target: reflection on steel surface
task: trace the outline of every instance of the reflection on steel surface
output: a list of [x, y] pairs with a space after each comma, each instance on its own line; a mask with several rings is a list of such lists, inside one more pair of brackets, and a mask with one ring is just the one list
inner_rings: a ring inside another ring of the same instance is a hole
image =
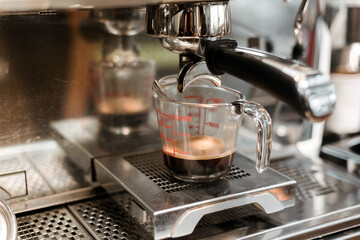
[[[52, 189], [50, 188], [48, 184], [38, 171], [32, 164], [29, 158], [23, 153], [16, 154], [5, 157], [0, 158], [0, 166], [2, 171], [7, 172], [13, 172], [22, 170], [26, 170], [28, 181], [28, 196], [24, 198], [29, 199], [44, 196], [54, 193]], [[6, 186], [16, 192], [22, 191], [24, 187], [22, 182], [15, 179], [11, 179], [12, 181], [7, 182]], [[22, 200], [20, 199], [12, 199], [11, 202]]]
[[158, 132], [146, 125], [140, 135], [138, 134], [126, 136], [109, 134], [102, 131], [98, 119], [95, 117], [85, 117], [87, 118], [69, 119], [51, 123], [52, 128], [59, 134], [57, 141], [67, 154], [75, 165], [83, 170], [84, 172], [89, 173], [91, 168], [91, 159], [98, 157], [111, 155], [116, 153], [120, 154], [147, 149], [151, 149], [160, 144], [159, 136]]
[[[13, 199], [9, 200], [10, 204], [37, 198], [90, 186], [90, 181], [86, 179], [82, 173], [71, 163], [61, 148], [53, 141], [49, 140], [30, 144], [11, 147], [0, 148], [0, 174], [5, 173], [18, 173], [6, 177], [2, 181], [0, 176], [0, 186], [6, 189], [11, 195]], [[26, 172], [26, 181], [24, 178], [24, 172]]]
[[[21, 170], [23, 171], [18, 171], [7, 173], [1, 173], [0, 176], [0, 198], [7, 200], [18, 197], [23, 197], [27, 195], [28, 193], [28, 188], [26, 170]], [[22, 189], [20, 188], [13, 188], [13, 186], [11, 186], [15, 183], [22, 183], [23, 187]]]

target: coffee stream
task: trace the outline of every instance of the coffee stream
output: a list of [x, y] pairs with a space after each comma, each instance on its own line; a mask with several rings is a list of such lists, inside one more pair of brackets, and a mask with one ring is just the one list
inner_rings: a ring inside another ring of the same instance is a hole
[[215, 176], [224, 174], [229, 168], [231, 164], [234, 152], [234, 150], [227, 150], [224, 143], [221, 139], [210, 136], [192, 136], [185, 139], [174, 140], [174, 143], [168, 142], [169, 145], [162, 147], [165, 163], [169, 169], [179, 176], [201, 176], [205, 177], [213, 175]]

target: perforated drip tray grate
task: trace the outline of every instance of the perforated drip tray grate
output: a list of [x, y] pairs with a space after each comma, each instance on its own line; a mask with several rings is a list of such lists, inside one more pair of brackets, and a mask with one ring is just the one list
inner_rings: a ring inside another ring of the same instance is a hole
[[71, 240], [86, 239], [91, 239], [88, 233], [82, 226], [65, 207], [63, 207], [34, 214], [23, 216], [17, 218], [18, 226], [18, 235], [19, 239], [37, 240], [44, 239], [67, 239]]
[[144, 226], [142, 226], [131, 216], [123, 209], [128, 207], [126, 205], [122, 206], [118, 204], [110, 198], [102, 198], [100, 199], [92, 200], [70, 205], [69, 208], [72, 212], [96, 238], [107, 240], [105, 239], [134, 240], [143, 240], [152, 239], [148, 232], [146, 232]]
[[[320, 173], [320, 171], [316, 169], [311, 169], [307, 170], [298, 167], [296, 168], [292, 166], [287, 163], [279, 162], [272, 165], [273, 168], [291, 178], [297, 182], [296, 192], [297, 190], [296, 199], [302, 201], [313, 198], [317, 196], [326, 195], [332, 193], [338, 192], [340, 183], [339, 181], [332, 181], [326, 174]], [[322, 176], [316, 176], [320, 174]]]
[[235, 153], [231, 172], [224, 178], [208, 184], [190, 184], [181, 182], [171, 177], [165, 168], [161, 150], [148, 152], [99, 158], [94, 160], [94, 165], [97, 179], [105, 188], [116, 184], [122, 187], [133, 196], [135, 202], [131, 210], [136, 213], [137, 219], [147, 225], [152, 225], [152, 234], [155, 239], [184, 236], [191, 233], [202, 217], [211, 213], [255, 203], [263, 212], [270, 213], [279, 211], [294, 204], [295, 181], [271, 169], [261, 175], [255, 171], [255, 163]]
[[[163, 162], [162, 156], [162, 152], [152, 152], [148, 153], [143, 153], [124, 156], [123, 158], [129, 162], [157, 185], [168, 193], [185, 190], [186, 189], [201, 186], [198, 184], [188, 183], [177, 180], [173, 178], [167, 170]], [[236, 166], [233, 165], [226, 176], [225, 175], [225, 180], [230, 180], [232, 179], [243, 178], [251, 175], [250, 174]]]
[[345, 173], [328, 165], [320, 165], [312, 163], [310, 160], [302, 157], [276, 161], [270, 166], [287, 176], [297, 181], [296, 190], [296, 206], [289, 208], [280, 213], [271, 214], [271, 218], [275, 219], [277, 223], [286, 224], [296, 221], [301, 221], [309, 219], [333, 212], [346, 209], [351, 206], [355, 206], [360, 203], [358, 195], [359, 186], [356, 185]]

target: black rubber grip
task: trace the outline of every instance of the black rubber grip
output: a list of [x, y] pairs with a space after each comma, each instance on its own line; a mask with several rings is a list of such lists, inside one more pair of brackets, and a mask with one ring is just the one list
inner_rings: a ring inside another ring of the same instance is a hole
[[[283, 72], [281, 67], [279, 68], [263, 61], [264, 59], [253, 54], [249, 54], [243, 51], [233, 48], [234, 49], [220, 46], [216, 44], [206, 44], [205, 57], [209, 70], [213, 73], [219, 75], [225, 73], [232, 75], [245, 81], [267, 92], [274, 97], [286, 103], [296, 110], [300, 115], [305, 116], [305, 111], [301, 103], [301, 97], [298, 92], [296, 85], [296, 81], [294, 81], [293, 77]], [[290, 67], [289, 60], [279, 58], [275, 61], [283, 62], [285, 61]], [[271, 56], [272, 60], [277, 56]]]

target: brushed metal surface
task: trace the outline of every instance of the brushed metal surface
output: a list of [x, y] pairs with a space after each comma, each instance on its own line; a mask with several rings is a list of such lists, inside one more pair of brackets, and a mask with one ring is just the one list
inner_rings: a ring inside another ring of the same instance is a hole
[[[86, 177], [85, 174], [72, 163], [61, 148], [52, 140], [48, 140], [32, 143], [0, 148], [0, 173], [8, 173], [10, 177], [5, 178], [0, 181], [0, 187], [6, 190], [13, 197], [7, 201], [11, 207], [16, 213], [23, 212], [60, 204], [68, 201], [71, 199], [81, 199], [101, 193], [95, 190], [97, 184], [93, 185]], [[26, 181], [24, 182], [24, 174], [16, 174], [11, 175], [11, 173], [23, 173], [26, 172]], [[26, 189], [26, 182], [27, 184], [27, 192]]]
[[85, 118], [69, 119], [52, 122], [51, 125], [54, 130], [58, 133], [56, 140], [77, 167], [81, 168], [85, 173], [89, 173], [91, 169], [91, 161], [93, 158], [111, 155], [114, 154], [123, 154], [129, 152], [151, 149], [160, 145], [158, 130], [155, 130], [149, 123], [149, 126], [144, 126], [142, 131], [138, 134], [126, 136], [108, 134], [102, 131], [99, 123], [97, 117], [83, 117]]

